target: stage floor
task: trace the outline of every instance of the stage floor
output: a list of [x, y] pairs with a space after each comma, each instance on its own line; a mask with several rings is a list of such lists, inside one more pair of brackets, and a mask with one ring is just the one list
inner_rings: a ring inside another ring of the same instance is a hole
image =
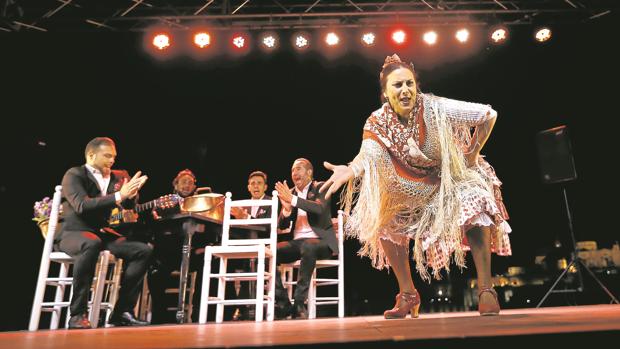
[[384, 320], [382, 316], [349, 317], [341, 319], [329, 318], [310, 320], [292, 320], [257, 323], [248, 321], [231, 323], [198, 325], [194, 324], [138, 327], [134, 328], [110, 328], [86, 330], [43, 330], [35, 332], [20, 331], [0, 333], [0, 348], [56, 349], [141, 348], [181, 348], [256, 347], [274, 346], [291, 347], [349, 347], [354, 345], [359, 348], [394, 347], [423, 347], [434, 345], [464, 343], [470, 340], [472, 345], [478, 345], [491, 338], [497, 341], [511, 340], [517, 338], [524, 343], [534, 343], [534, 338], [563, 338], [563, 343], [570, 342], [574, 339], [591, 337], [592, 341], [609, 337], [620, 338], [620, 305], [595, 305], [587, 306], [553, 307], [537, 309], [530, 308], [524, 309], [503, 310], [500, 316], [481, 317], [475, 312], [423, 314], [418, 319]]

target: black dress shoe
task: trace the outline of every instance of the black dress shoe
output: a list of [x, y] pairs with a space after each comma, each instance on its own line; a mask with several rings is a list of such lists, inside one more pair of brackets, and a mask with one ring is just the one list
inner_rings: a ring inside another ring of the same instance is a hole
[[290, 303], [286, 303], [288, 304], [276, 304], [275, 306], [275, 310], [274, 314], [276, 320], [286, 319], [290, 314], [291, 316], [292, 307]]
[[303, 303], [299, 303], [295, 302], [294, 308], [292, 312], [292, 318], [295, 319], [308, 319], [308, 312], [306, 307]]
[[232, 316], [232, 321], [237, 321], [248, 320], [249, 318], [249, 311], [246, 306], [241, 306], [237, 308], [236, 308]]
[[113, 313], [110, 318], [109, 323], [115, 326], [142, 326], [149, 325], [149, 322], [141, 320], [137, 318], [130, 312], [124, 312], [120, 314]]
[[69, 329], [88, 329], [92, 328], [90, 321], [88, 319], [87, 314], [83, 313], [85, 314], [80, 314], [71, 316], [68, 326], [69, 326]]

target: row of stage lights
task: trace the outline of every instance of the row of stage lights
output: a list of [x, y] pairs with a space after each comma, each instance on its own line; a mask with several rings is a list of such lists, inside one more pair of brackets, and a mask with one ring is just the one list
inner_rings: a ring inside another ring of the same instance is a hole
[[[163, 51], [168, 49], [175, 45], [175, 40], [171, 34], [163, 32], [156, 32], [152, 34], [150, 42], [155, 49]], [[213, 43], [213, 35], [206, 31], [199, 31], [194, 33], [193, 38], [193, 45], [200, 49], [207, 49]], [[279, 38], [277, 34], [273, 33], [264, 33], [260, 38], [260, 44], [263, 49], [270, 50], [277, 48], [279, 45]], [[292, 36], [292, 45], [295, 49], [302, 50], [307, 49], [311, 43], [311, 35], [304, 33], [298, 33]], [[509, 32], [506, 27], [499, 27], [492, 30], [489, 35], [489, 39], [492, 43], [501, 44], [505, 42], [508, 38]], [[250, 36], [246, 34], [236, 34], [231, 37], [229, 42], [232, 47], [239, 50], [247, 49], [250, 40]], [[398, 29], [393, 31], [389, 34], [389, 38], [394, 45], [405, 45], [408, 40], [408, 33], [404, 30]], [[324, 35], [323, 40], [326, 45], [330, 47], [337, 47], [342, 41], [341, 36], [336, 32], [332, 31]], [[360, 35], [360, 41], [365, 46], [372, 46], [376, 44], [378, 39], [377, 33], [369, 31]], [[534, 34], [534, 39], [541, 43], [547, 41], [551, 38], [551, 30], [547, 27], [543, 27], [536, 30]], [[438, 41], [439, 35], [434, 31], [430, 30], [423, 33], [422, 38], [425, 43], [430, 46], [435, 45]], [[454, 37], [458, 43], [464, 44], [467, 43], [470, 37], [470, 33], [468, 29], [464, 28], [456, 31]]]

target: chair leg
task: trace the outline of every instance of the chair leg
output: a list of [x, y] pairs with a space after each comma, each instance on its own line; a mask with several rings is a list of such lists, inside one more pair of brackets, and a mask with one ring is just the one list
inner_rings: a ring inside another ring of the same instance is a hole
[[315, 268], [312, 274], [312, 275], [309, 287], [308, 298], [308, 313], [309, 311], [308, 318], [311, 319], [315, 319], [316, 317], [316, 294], [317, 290], [316, 279], [317, 269]]
[[259, 252], [258, 255], [256, 287], [256, 300], [255, 317], [255, 321], [258, 322], [263, 321], [264, 294], [265, 286], [265, 251], [263, 247]]
[[[292, 301], [293, 299], [293, 292], [294, 272], [294, 268], [287, 265], [284, 269], [283, 277], [284, 275], [284, 280], [283, 284], [284, 284], [287, 290], [289, 300]], [[280, 278], [283, 275], [279, 275]]]
[[90, 314], [90, 318], [91, 324], [93, 328], [97, 328], [99, 324], [100, 311], [103, 292], [104, 287], [107, 275], [108, 268], [110, 255], [110, 252], [106, 250], [102, 252], [99, 261], [100, 265], [99, 265], [95, 283], [94, 288], [92, 304]]
[[[287, 273], [287, 269], [286, 267], [281, 265], [278, 269], [278, 273], [276, 277], [280, 277], [283, 286], [287, 291], [288, 294], [288, 287], [287, 280], [288, 282]], [[290, 295], [289, 298], [290, 300]]]
[[209, 293], [211, 277], [211, 268], [212, 256], [211, 252], [208, 247], [205, 251], [205, 258], [203, 268], [203, 277], [201, 291], [201, 300], [199, 312], [199, 323], [204, 325], [207, 321], [207, 314], [209, 297]]
[[343, 262], [341, 261], [338, 267], [338, 317], [343, 319], [344, 315], [344, 269]]
[[[45, 253], [45, 251], [41, 259], [40, 267], [33, 302], [29, 324], [28, 331], [34, 331], [38, 330], [42, 308], [42, 304], [44, 300], [46, 285], [46, 280], [48, 277], [50, 263], [49, 256], [49, 252]], [[51, 244], [49, 250], [51, 252]]]
[[192, 323], [193, 304], [193, 300], [195, 292], [195, 288], [197, 273], [196, 271], [192, 272], [191, 271], [189, 282], [189, 294], [188, 296], [186, 310], [187, 310], [186, 319], [188, 323]]
[[[68, 328], [69, 326], [69, 322], [71, 315], [70, 306], [69, 306], [66, 313], [65, 319], [65, 323], [64, 328]], [[73, 284], [70, 285], [69, 300], [73, 299]]]
[[[50, 323], [50, 329], [57, 329], [58, 327], [59, 321], [61, 317], [62, 307], [57, 305], [56, 304], [52, 313], [52, 317]], [[65, 284], [63, 281], [59, 281], [57, 287], [56, 285], [56, 290], [54, 299], [54, 303], [58, 304], [58, 303], [62, 302], [64, 298]], [[66, 278], [68, 274], [69, 264], [64, 262], [60, 264], [60, 268], [58, 276], [61, 279]]]
[[269, 268], [270, 276], [268, 285], [267, 304], [267, 315], [266, 317], [267, 321], [274, 321], [275, 312], [275, 278], [281, 276], [277, 272], [277, 267], [275, 258], [272, 255], [269, 259]]
[[142, 290], [141, 290], [137, 301], [134, 307], [134, 312], [139, 318], [144, 319], [148, 321], [149, 317], [149, 302], [150, 296], [147, 279], [147, 275], [145, 275], [143, 279]]
[[141, 310], [141, 318], [146, 320], [150, 322], [152, 318], [152, 300], [149, 287], [148, 286], [147, 277], [145, 274], [145, 278], [143, 282], [143, 288], [140, 300], [141, 300], [140, 306]]
[[124, 260], [119, 258], [115, 258], [115, 262], [113, 270], [112, 281], [109, 292], [109, 300], [108, 298], [109, 305], [106, 311], [104, 324], [107, 326], [112, 312], [113, 312], [115, 305], [117, 301], [120, 288], [120, 282], [122, 274]]
[[[226, 278], [221, 276], [218, 279], [218, 288], [217, 299], [220, 301], [225, 300]], [[218, 303], [216, 306], [216, 322], [219, 323], [223, 322], [224, 312], [224, 304]], [[219, 274], [221, 275], [226, 273], [227, 269], [227, 257], [221, 257], [220, 260]]]

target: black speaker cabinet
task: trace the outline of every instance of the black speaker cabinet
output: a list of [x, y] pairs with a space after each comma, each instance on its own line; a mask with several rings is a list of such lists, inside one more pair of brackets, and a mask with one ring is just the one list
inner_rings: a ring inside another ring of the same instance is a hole
[[570, 181], [577, 178], [571, 147], [570, 140], [567, 127], [563, 125], [550, 129], [539, 132], [537, 136], [537, 144], [541, 174], [541, 178], [544, 183], [554, 183]]

